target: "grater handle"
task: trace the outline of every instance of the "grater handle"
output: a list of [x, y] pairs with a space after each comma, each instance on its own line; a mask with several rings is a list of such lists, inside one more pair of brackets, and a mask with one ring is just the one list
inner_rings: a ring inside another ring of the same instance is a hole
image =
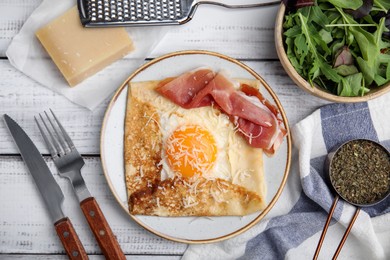
[[246, 3], [242, 3], [237, 4], [238, 0], [215, 0], [211, 1], [205, 0], [197, 0], [196, 3], [199, 4], [205, 4], [216, 5], [221, 6], [227, 8], [249, 8], [264, 7], [268, 6], [277, 5], [281, 3], [281, 1], [264, 1], [266, 2], [259, 0], [245, 0]]
[[87, 3], [84, 2], [84, 0], [77, 0], [77, 5], [79, 13], [81, 23], [84, 25], [89, 22], [90, 22], [90, 20], [87, 16]]

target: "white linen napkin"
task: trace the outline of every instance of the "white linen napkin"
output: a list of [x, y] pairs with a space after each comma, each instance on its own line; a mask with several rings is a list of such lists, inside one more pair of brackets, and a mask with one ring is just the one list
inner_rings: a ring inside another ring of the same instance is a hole
[[34, 34], [36, 30], [60, 15], [77, 3], [73, 0], [44, 0], [41, 4], [31, 15], [26, 21], [20, 31], [13, 39], [6, 52], [6, 54], [11, 64], [26, 75], [48, 88], [63, 95], [73, 102], [89, 109], [93, 109], [113, 93], [130, 74], [144, 62], [144, 60], [166, 33], [168, 27], [129, 27], [127, 30], [135, 45], [135, 50], [124, 58], [112, 64], [73, 88], [69, 87], [65, 80], [40, 43]]
[[[294, 149], [290, 176], [281, 197], [265, 219], [245, 233], [224, 242], [202, 245], [191, 245], [185, 253], [183, 259], [312, 259], [334, 197], [324, 180], [325, 175], [323, 169], [324, 161], [327, 154], [332, 148], [354, 138], [364, 138], [378, 141], [390, 150], [390, 93], [372, 101], [353, 104], [332, 104], [324, 106], [294, 126], [292, 130]], [[362, 209], [340, 254], [338, 259], [390, 259], [390, 196], [375, 206]], [[355, 207], [339, 200], [318, 259], [331, 259], [355, 211]]]

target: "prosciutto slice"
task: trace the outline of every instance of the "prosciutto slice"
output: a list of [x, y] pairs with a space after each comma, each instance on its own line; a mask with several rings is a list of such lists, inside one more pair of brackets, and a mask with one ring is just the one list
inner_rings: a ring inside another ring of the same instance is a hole
[[239, 118], [237, 124], [239, 125], [239, 129], [243, 131], [243, 135], [246, 140], [250, 144], [255, 147], [262, 148], [266, 154], [271, 155], [275, 153], [278, 149], [282, 142], [284, 137], [287, 133], [287, 131], [284, 127], [282, 122], [278, 108], [270, 103], [258, 90], [250, 86], [243, 84], [240, 90], [248, 96], [252, 96], [258, 99], [269, 111], [273, 116], [274, 121], [271, 127], [261, 127], [261, 126], [243, 118]]
[[211, 70], [202, 68], [197, 70], [185, 73], [178, 77], [161, 82], [156, 89], [159, 93], [181, 107], [188, 109], [206, 106], [213, 105], [229, 116], [231, 121], [237, 126], [240, 132], [250, 146], [263, 149], [268, 155], [274, 154], [280, 145], [287, 132], [283, 126], [282, 121], [278, 118], [279, 114], [278, 109], [265, 99], [257, 89], [244, 84], [240, 87], [237, 82], [230, 79], [222, 73], [215, 73]]
[[198, 107], [211, 105], [212, 100], [206, 97], [196, 106], [192, 105], [196, 95], [209, 84], [210, 81], [215, 78], [215, 73], [211, 70], [207, 68], [200, 68], [200, 69], [193, 71], [188, 72], [183, 74], [176, 78], [169, 78], [163, 81], [158, 85], [156, 90], [162, 95], [169, 99], [173, 102], [180, 106], [188, 109]]

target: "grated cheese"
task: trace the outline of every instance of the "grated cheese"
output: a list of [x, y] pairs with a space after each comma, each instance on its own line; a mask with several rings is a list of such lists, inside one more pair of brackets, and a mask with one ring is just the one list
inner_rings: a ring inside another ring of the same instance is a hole
[[134, 179], [135, 184], [136, 183], [140, 183], [142, 181], [140, 177], [141, 176], [135, 176]]
[[187, 196], [183, 198], [183, 204], [184, 208], [187, 208], [195, 206], [199, 204], [199, 202], [196, 202], [194, 198], [190, 196]]
[[262, 133], [263, 132], [263, 128], [261, 126], [260, 130], [261, 129], [260, 133], [258, 135], [254, 136], [253, 136], [251, 132], [249, 135], [244, 132], [243, 130], [239, 129], [237, 130], [245, 136], [249, 138], [249, 142], [250, 144], [252, 143], [252, 139], [258, 138]]
[[157, 120], [153, 118], [156, 113], [157, 115], [157, 112], [153, 112], [152, 115], [148, 116], [146, 113], [146, 111], [143, 116], [144, 118], [148, 118], [147, 122], [145, 124], [141, 129], [142, 132], [148, 125], [151, 121], [155, 122], [159, 129], [162, 130], [162, 128], [158, 121]]
[[235, 174], [232, 181], [233, 184], [239, 184], [240, 181], [241, 183], [245, 180], [243, 179], [249, 178], [254, 171], [253, 169], [244, 169], [242, 170], [238, 170]]
[[210, 194], [217, 203], [221, 203], [225, 201], [224, 200], [220, 198], [220, 196], [221, 192], [219, 191], [215, 191], [212, 189], [210, 189]]
[[220, 186], [223, 185], [227, 185], [224, 183], [219, 181], [215, 182], [217, 183], [217, 186], [220, 192], [227, 193], [228, 191], [228, 190]]
[[140, 177], [142, 178], [144, 176], [143, 171], [143, 166], [140, 166], [139, 169]]

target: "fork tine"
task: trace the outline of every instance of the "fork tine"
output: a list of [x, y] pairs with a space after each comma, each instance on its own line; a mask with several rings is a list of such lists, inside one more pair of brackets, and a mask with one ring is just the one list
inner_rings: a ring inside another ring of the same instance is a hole
[[45, 142], [48, 147], [50, 153], [52, 157], [56, 157], [58, 156], [58, 152], [57, 152], [56, 148], [50, 140], [44, 131], [41, 125], [36, 117], [34, 116], [35, 121], [43, 138]]
[[[51, 126], [54, 130], [55, 134], [57, 138], [57, 140], [56, 140], [62, 148], [64, 150], [65, 154], [69, 152], [70, 151], [70, 147], [69, 149], [68, 145], [64, 139], [63, 135], [59, 133], [58, 128], [53, 122], [50, 118], [46, 111], [44, 111], [45, 114]], [[54, 133], [52, 136], [54, 137]]]
[[58, 141], [57, 138], [54, 137], [52, 130], [50, 130], [50, 129], [46, 123], [42, 115], [40, 113], [39, 115], [44, 125], [46, 130], [49, 134], [51, 140], [55, 147], [57, 151], [57, 154], [61, 155], [61, 156], [65, 154], [64, 150], [61, 147], [61, 146]]
[[56, 139], [55, 133], [52, 128], [50, 128], [51, 123], [49, 119], [50, 126], [41, 114], [39, 114], [40, 117], [44, 125], [46, 130], [49, 134], [50, 138], [49, 138], [52, 142], [56, 148], [58, 152], [58, 154], [62, 156], [63, 155], [65, 154], [65, 150], [64, 149], [61, 145], [58, 139], [57, 137]]
[[70, 149], [74, 149], [75, 147], [71, 139], [64, 128], [63, 127], [59, 120], [57, 118], [53, 111], [50, 109], [51, 112], [62, 133], [63, 133], [63, 136], [68, 144], [70, 148]]

